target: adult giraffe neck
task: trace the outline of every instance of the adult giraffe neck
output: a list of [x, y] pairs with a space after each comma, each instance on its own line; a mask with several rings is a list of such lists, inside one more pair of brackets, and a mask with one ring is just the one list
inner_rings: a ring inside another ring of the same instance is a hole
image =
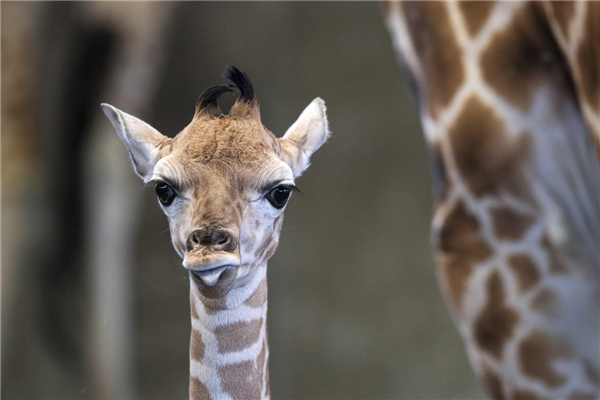
[[190, 345], [190, 399], [261, 399], [270, 398], [268, 363], [268, 345], [266, 325], [267, 305], [266, 263], [257, 268], [248, 282], [239, 288], [235, 288], [222, 299], [210, 299], [203, 297], [194, 282], [190, 282], [190, 294], [192, 327]]

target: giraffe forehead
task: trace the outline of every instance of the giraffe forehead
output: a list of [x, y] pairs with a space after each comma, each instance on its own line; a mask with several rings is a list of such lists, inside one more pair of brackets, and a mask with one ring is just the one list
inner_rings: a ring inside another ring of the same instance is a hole
[[221, 118], [197, 118], [174, 139], [173, 151], [183, 160], [204, 164], [220, 160], [230, 163], [249, 164], [262, 162], [271, 154], [277, 152], [279, 144], [273, 135], [257, 121], [252, 119], [239, 119], [231, 117]]

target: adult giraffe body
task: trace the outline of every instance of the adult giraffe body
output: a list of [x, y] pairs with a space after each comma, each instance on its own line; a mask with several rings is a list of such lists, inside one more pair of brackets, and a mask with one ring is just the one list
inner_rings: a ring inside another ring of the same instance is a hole
[[600, 325], [599, 321], [600, 237], [600, 3], [403, 2], [385, 4], [384, 11], [387, 24], [416, 97], [432, 162], [435, 199], [433, 239], [439, 281], [455, 322], [464, 341], [471, 364], [495, 399], [571, 398], [595, 398], [599, 396]]
[[[169, 220], [172, 242], [190, 276], [190, 291], [192, 330], [190, 345], [190, 399], [270, 399], [268, 367], [268, 346], [266, 325], [267, 297], [266, 267], [278, 244], [284, 210], [294, 185], [294, 181], [308, 166], [310, 157], [325, 141], [329, 134], [324, 102], [318, 98], [309, 105], [281, 139], [277, 138], [261, 124], [259, 105], [252, 84], [245, 74], [234, 67], [228, 67], [225, 75], [235, 84], [210, 87], [199, 96], [193, 121], [171, 140], [144, 122], [109, 105], [103, 105], [103, 109], [128, 149], [136, 172], [146, 183], [153, 182], [162, 208]], [[228, 115], [223, 115], [217, 104], [218, 97], [234, 88], [240, 89], [241, 94]]]

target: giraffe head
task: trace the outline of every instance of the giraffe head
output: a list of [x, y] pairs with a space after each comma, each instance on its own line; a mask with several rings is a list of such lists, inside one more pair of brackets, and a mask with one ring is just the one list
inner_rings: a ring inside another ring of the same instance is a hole
[[[261, 124], [259, 105], [252, 84], [246, 75], [235, 67], [228, 67], [224, 74], [233, 84], [210, 87], [199, 96], [193, 121], [173, 138], [168, 138], [146, 123], [107, 104], [101, 106], [128, 150], [135, 170], [145, 183], [154, 183], [159, 203], [169, 221], [172, 242], [191, 278], [203, 295], [209, 298], [223, 298], [232, 288], [240, 286], [249, 280], [255, 270], [274, 254], [278, 243], [284, 209], [295, 186], [294, 181], [309, 165], [309, 158], [325, 141], [329, 134], [324, 102], [318, 97], [309, 105], [282, 138], [277, 138]], [[218, 96], [238, 88], [241, 94], [227, 115], [223, 115], [217, 104]]]

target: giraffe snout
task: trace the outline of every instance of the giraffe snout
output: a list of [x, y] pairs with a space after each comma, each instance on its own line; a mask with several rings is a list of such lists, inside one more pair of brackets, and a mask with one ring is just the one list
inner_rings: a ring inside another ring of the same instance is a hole
[[237, 247], [237, 240], [231, 232], [223, 228], [207, 227], [206, 228], [196, 229], [190, 235], [186, 243], [186, 249], [188, 252], [192, 252], [203, 249], [212, 252], [234, 252]]

